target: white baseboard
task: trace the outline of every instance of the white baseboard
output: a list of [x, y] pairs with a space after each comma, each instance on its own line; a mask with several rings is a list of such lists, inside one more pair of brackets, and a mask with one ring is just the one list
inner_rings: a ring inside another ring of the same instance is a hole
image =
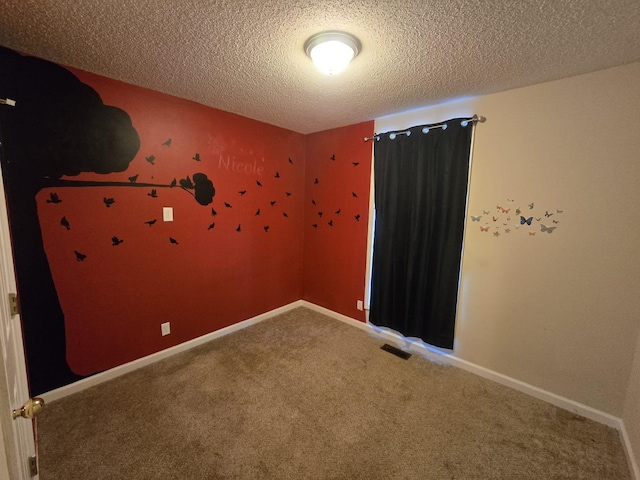
[[186, 342], [108, 370], [40, 395], [47, 403], [54, 401], [89, 388], [169, 357], [176, 354], [193, 348], [215, 339], [245, 328], [303, 305], [303, 301], [299, 300], [237, 323]]
[[404, 337], [393, 331], [362, 322], [306, 301], [302, 301], [302, 306], [326, 315], [333, 318], [365, 331], [377, 337], [394, 343], [401, 348], [426, 357], [435, 361], [455, 366], [485, 378], [491, 380], [579, 415], [616, 429], [620, 433], [632, 474], [635, 474], [635, 479], [640, 480], [640, 472], [622, 419], [580, 403], [491, 370], [459, 358], [445, 350], [428, 345], [421, 341]]

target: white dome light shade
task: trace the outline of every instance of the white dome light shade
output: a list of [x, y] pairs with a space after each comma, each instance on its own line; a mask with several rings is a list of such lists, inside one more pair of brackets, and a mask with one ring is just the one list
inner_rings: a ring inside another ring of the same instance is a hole
[[332, 75], [342, 72], [361, 49], [361, 44], [359, 40], [352, 35], [345, 32], [333, 31], [327, 31], [315, 35], [309, 38], [305, 43], [305, 51], [320, 71], [325, 74]]

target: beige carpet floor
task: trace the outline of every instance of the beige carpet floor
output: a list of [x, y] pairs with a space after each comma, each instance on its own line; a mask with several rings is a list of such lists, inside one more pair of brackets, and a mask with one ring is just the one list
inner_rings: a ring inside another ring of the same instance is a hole
[[406, 361], [380, 349], [382, 341], [348, 325], [302, 307], [90, 389], [51, 403], [39, 418], [41, 480], [108, 479], [520, 479], [566, 479], [621, 480], [631, 478], [617, 431], [451, 366], [442, 365], [415, 355]]

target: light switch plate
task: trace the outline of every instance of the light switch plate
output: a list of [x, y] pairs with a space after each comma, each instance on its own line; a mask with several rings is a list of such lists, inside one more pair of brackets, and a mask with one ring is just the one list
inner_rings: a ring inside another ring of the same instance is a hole
[[173, 215], [173, 208], [171, 207], [163, 207], [163, 221], [166, 222], [172, 222], [174, 218]]
[[363, 301], [361, 300], [357, 300], [357, 309], [361, 311], [363, 310]]

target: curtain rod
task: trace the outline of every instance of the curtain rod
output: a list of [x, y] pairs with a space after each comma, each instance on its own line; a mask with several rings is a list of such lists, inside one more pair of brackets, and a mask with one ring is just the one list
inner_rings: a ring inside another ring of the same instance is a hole
[[[485, 117], [474, 114], [473, 116], [468, 118], [464, 118], [462, 123], [468, 122], [477, 123], [483, 123], [486, 121]], [[427, 133], [430, 128], [446, 128], [446, 121], [428, 125], [425, 125], [423, 129], [423, 133]], [[406, 128], [406, 130], [391, 132], [384, 132], [392, 134], [392, 140], [397, 135], [407, 134], [411, 130]], [[364, 137], [364, 141], [367, 142], [373, 140], [379, 140], [379, 136], [382, 134], [373, 133], [375, 134], [371, 137]]]

